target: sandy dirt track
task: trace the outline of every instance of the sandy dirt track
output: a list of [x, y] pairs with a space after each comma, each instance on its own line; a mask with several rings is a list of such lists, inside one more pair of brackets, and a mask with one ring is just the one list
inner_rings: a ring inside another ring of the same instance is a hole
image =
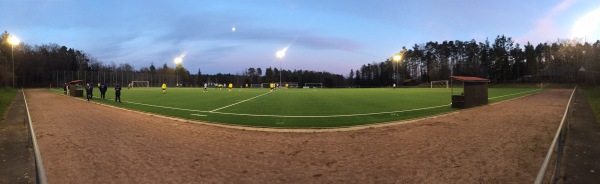
[[25, 90], [49, 183], [532, 183], [541, 164], [565, 109], [571, 90], [551, 90], [506, 102], [460, 111], [442, 117], [422, 120], [407, 124], [343, 132], [307, 133], [290, 133], [249, 131], [195, 124], [172, 120], [100, 105], [50, 93], [40, 89]]

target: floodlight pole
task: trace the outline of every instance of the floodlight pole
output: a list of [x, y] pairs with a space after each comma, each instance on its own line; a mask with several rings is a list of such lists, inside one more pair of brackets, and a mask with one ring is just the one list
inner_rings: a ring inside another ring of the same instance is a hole
[[279, 87], [281, 87], [282, 77], [282, 57], [280, 57], [280, 76]]
[[396, 64], [394, 68], [394, 73], [396, 80], [396, 84], [399, 85], [398, 82], [399, 74], [398, 76], [399, 71], [397, 71], [397, 68], [399, 64], [400, 61], [401, 63], [402, 58], [406, 51], [406, 50], [404, 47], [403, 50], [399, 53], [394, 55], [392, 59], [396, 62]]
[[282, 79], [282, 59], [285, 55], [285, 53], [287, 49], [288, 48], [283, 48], [285, 49], [280, 50], [276, 53], [276, 57], [278, 57], [280, 61], [280, 76], [279, 87], [281, 87]]
[[14, 44], [11, 43], [12, 48], [11, 49], [12, 68], [12, 78], [13, 88], [15, 88], [15, 74], [14, 67], [15, 69], [14, 58]]
[[178, 65], [180, 65], [181, 64], [183, 60], [183, 56], [178, 56], [180, 57], [176, 57], [174, 60], [175, 65], [176, 63], [175, 71], [176, 69], [176, 87], [179, 87], [178, 76], [179, 78], [178, 73]]
[[11, 50], [12, 68], [12, 75], [13, 89], [15, 86], [15, 71], [14, 53], [14, 46], [19, 44], [20, 42], [20, 40], [16, 37], [11, 35], [8, 37], [8, 41], [11, 45]]
[[395, 84], [398, 85], [399, 85], [398, 82], [398, 75], [397, 68], [399, 64], [398, 62], [401, 60], [402, 56], [402, 51], [401, 53], [394, 55], [392, 59], [395, 63], [394, 68], [394, 76], [396, 80]]
[[397, 69], [399, 64], [397, 60], [395, 63], [397, 64], [395, 64], [394, 73], [396, 81], [396, 83], [395, 81], [396, 85], [400, 85], [398, 83], [398, 69]]

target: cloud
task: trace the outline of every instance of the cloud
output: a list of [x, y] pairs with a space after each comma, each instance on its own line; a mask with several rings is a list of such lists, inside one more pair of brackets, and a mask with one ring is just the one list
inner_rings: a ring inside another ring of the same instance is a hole
[[515, 38], [515, 41], [518, 43], [525, 44], [526, 42], [537, 43], [542, 43], [550, 41], [557, 39], [561, 36], [561, 32], [556, 28], [555, 23], [555, 17], [562, 12], [567, 9], [573, 4], [575, 0], [565, 0], [560, 3], [552, 8], [549, 12], [548, 15], [543, 18], [536, 21], [534, 27], [529, 31], [523, 35]]
[[311, 36], [309, 37], [305, 37], [301, 38], [297, 41], [299, 45], [300, 44], [309, 48], [320, 50], [326, 49], [331, 50], [339, 50], [351, 52], [356, 52], [360, 50], [362, 46], [358, 43], [347, 39], [339, 38], [328, 38], [315, 36]]

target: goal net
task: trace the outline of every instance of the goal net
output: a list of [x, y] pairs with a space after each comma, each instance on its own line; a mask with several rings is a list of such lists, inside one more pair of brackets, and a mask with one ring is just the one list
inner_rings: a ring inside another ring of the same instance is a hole
[[251, 84], [250, 87], [253, 88], [262, 88], [262, 84]]
[[302, 87], [305, 88], [322, 88], [322, 83], [304, 83], [306, 84]]
[[298, 83], [296, 82], [286, 82], [283, 84], [284, 88], [287, 83], [288, 87], [289, 88], [298, 88]]
[[431, 85], [430, 83], [431, 88], [447, 88], [449, 87], [448, 80], [441, 80], [437, 81], [431, 81]]
[[132, 88], [141, 87], [149, 87], [149, 81], [132, 81], [131, 84]]

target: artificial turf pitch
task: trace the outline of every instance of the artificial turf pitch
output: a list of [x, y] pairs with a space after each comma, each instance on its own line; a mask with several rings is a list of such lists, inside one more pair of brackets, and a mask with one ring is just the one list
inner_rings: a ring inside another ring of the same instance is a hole
[[[94, 88], [94, 97], [93, 101], [140, 111], [193, 120], [217, 123], [264, 127], [301, 128], [314, 128], [337, 127], [388, 122], [410, 119], [450, 112], [457, 110], [450, 107], [451, 99], [451, 89], [443, 88], [383, 88], [314, 89], [280, 89], [270, 93], [268, 89], [235, 88], [231, 91], [211, 88], [205, 93], [202, 88], [168, 88], [165, 95], [160, 88], [141, 88], [123, 89], [121, 97], [123, 103], [114, 103], [114, 88], [109, 88], [106, 94], [106, 100], [99, 99], [100, 95], [98, 88]], [[540, 91], [535, 88], [489, 88], [489, 103], [518, 97]], [[460, 94], [460, 90], [454, 89], [454, 94]], [[62, 89], [54, 89], [58, 93], [62, 93]]]

